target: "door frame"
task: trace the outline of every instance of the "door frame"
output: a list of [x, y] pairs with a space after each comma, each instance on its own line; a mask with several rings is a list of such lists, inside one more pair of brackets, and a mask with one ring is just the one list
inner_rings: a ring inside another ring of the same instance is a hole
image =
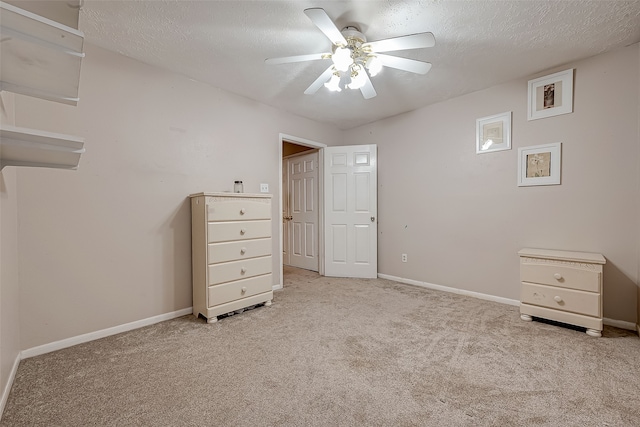
[[[319, 224], [321, 216], [319, 209], [321, 208], [320, 201], [320, 173], [318, 169], [320, 164], [320, 155], [322, 155], [321, 149], [306, 147], [310, 149], [298, 153], [292, 154], [283, 158], [283, 176], [287, 175], [287, 189], [290, 191], [289, 185], [291, 182], [291, 178], [289, 175], [289, 170], [285, 172], [284, 165], [289, 163], [290, 160], [305, 156], [312, 154], [316, 156], [315, 173], [315, 185], [314, 192], [315, 196], [314, 203], [317, 216], [315, 226], [315, 235], [314, 239], [316, 244], [315, 257], [317, 264], [314, 271], [320, 271], [320, 237], [319, 235], [320, 231]], [[285, 185], [283, 180], [282, 202], [284, 207], [285, 201], [283, 196], [291, 197], [291, 192], [285, 193]], [[283, 235], [282, 242], [283, 248], [287, 247], [287, 243], [293, 243], [284, 241], [286, 228], [283, 221]], [[290, 258], [292, 245], [288, 246]], [[291, 231], [287, 237], [291, 240], [292, 236]], [[291, 205], [288, 212], [291, 216]], [[288, 228], [290, 223], [286, 223]], [[282, 261], [284, 265], [284, 257]]]
[[278, 212], [279, 224], [279, 262], [280, 266], [279, 275], [279, 285], [274, 285], [272, 289], [282, 289], [284, 284], [284, 273], [282, 252], [283, 250], [283, 217], [282, 213], [283, 205], [283, 191], [282, 180], [283, 166], [282, 149], [284, 141], [308, 147], [319, 149], [318, 170], [318, 207], [319, 211], [318, 238], [319, 274], [324, 276], [324, 172], [324, 163], [323, 159], [324, 155], [323, 149], [328, 145], [310, 140], [282, 133], [279, 133], [279, 154], [278, 158], [279, 164], [279, 208]]

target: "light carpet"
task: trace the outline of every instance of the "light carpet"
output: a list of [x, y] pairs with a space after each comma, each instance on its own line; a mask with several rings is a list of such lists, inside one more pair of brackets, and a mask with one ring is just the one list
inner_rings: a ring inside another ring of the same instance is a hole
[[190, 315], [21, 361], [0, 426], [498, 426], [640, 426], [640, 339], [632, 332], [606, 326], [602, 339], [578, 331], [544, 323], [520, 321], [518, 307], [376, 279], [330, 279], [309, 271], [287, 268], [284, 290], [276, 292], [273, 307], [261, 307], [209, 324]]

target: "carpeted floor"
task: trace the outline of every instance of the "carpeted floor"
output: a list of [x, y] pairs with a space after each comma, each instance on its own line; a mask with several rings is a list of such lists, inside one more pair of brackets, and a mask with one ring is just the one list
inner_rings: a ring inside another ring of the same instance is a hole
[[491, 426], [640, 426], [640, 339], [630, 331], [606, 327], [602, 338], [592, 338], [581, 332], [544, 323], [520, 321], [517, 307], [375, 279], [370, 280], [325, 278], [304, 270], [286, 269], [285, 290], [276, 292], [273, 307], [260, 307], [210, 325], [188, 316], [21, 361], [0, 426]]

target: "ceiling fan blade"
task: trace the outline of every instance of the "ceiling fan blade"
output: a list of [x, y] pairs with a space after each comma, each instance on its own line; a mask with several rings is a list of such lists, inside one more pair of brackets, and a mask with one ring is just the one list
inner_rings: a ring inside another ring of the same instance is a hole
[[303, 93], [309, 95], [316, 93], [322, 86], [325, 83], [330, 79], [333, 73], [333, 65], [332, 65], [324, 71]]
[[327, 58], [328, 54], [330, 58], [330, 53], [319, 53], [315, 54], [311, 54], [293, 56], [274, 58], [269, 58], [265, 60], [265, 64], [273, 65], [299, 62], [317, 60]]
[[426, 48], [435, 46], [435, 38], [433, 34], [429, 32], [415, 34], [392, 38], [366, 43], [363, 45], [366, 47], [370, 47], [373, 52], [383, 52], [404, 50], [422, 48]]
[[384, 66], [398, 69], [418, 74], [426, 74], [430, 69], [432, 65], [431, 63], [416, 60], [393, 56], [381, 54], [376, 54]]
[[340, 31], [322, 8], [310, 8], [303, 11], [311, 20], [331, 41], [335, 45], [348, 45], [346, 40]]
[[360, 90], [362, 94], [365, 99], [369, 99], [374, 97], [378, 95], [377, 94], [369, 77], [367, 73], [365, 71], [366, 80], [364, 86], [360, 88]]

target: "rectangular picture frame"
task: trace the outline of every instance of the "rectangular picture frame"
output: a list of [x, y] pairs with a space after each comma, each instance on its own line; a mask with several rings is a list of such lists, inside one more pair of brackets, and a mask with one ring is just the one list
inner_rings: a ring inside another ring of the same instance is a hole
[[518, 148], [518, 186], [533, 186], [556, 185], [561, 184], [561, 148], [562, 142], [526, 147]]
[[512, 112], [507, 112], [481, 118], [476, 120], [476, 154], [507, 150], [511, 149], [511, 120]]
[[573, 112], [573, 80], [574, 68], [556, 73], [528, 81], [528, 121], [571, 113]]

